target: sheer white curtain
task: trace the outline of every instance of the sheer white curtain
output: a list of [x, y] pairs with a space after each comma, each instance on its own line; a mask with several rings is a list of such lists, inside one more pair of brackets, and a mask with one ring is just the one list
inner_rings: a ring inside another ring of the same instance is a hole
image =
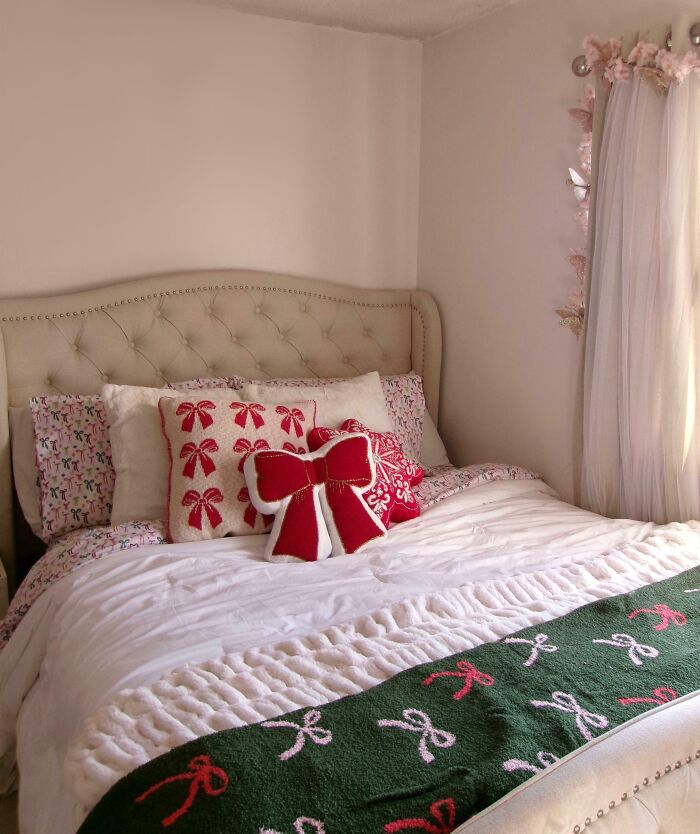
[[700, 287], [700, 79], [695, 72], [680, 84], [672, 84], [667, 95], [640, 78], [614, 83], [606, 111], [596, 182], [595, 230], [585, 344], [582, 485], [581, 494], [584, 505], [601, 514], [657, 521], [700, 519]]

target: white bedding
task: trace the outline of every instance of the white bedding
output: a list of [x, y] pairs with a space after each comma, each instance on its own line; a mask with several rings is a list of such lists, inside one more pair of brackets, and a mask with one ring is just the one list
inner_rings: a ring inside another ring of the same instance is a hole
[[129, 550], [83, 566], [45, 592], [32, 607], [0, 658], [0, 755], [6, 778], [13, 761], [14, 727], [17, 719], [17, 757], [21, 773], [20, 821], [22, 834], [72, 834], [76, 827], [77, 804], [68, 787], [57, 780], [67, 750], [86, 719], [124, 688], [148, 684], [187, 661], [194, 663], [289, 638], [311, 634], [417, 594], [587, 562], [626, 542], [643, 542], [656, 530], [652, 524], [605, 519], [561, 503], [541, 481], [502, 481], [460, 493], [427, 510], [421, 519], [394, 527], [385, 542], [363, 554], [310, 565], [271, 564], [262, 561], [263, 537], [218, 540], [197, 545], [163, 545]]

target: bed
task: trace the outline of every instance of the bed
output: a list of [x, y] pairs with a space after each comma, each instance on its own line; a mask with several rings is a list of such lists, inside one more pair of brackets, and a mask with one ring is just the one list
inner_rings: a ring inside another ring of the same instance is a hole
[[[455, 482], [443, 472], [430, 474], [422, 488], [422, 517], [392, 527], [387, 538], [359, 555], [312, 564], [271, 564], [262, 560], [265, 536], [242, 536], [192, 544], [167, 545], [157, 524], [54, 547], [44, 575], [49, 579], [30, 600], [0, 656], [0, 790], [12, 790], [18, 768], [21, 834], [71, 834], [106, 792], [137, 767], [207, 733], [272, 721], [297, 708], [316, 707], [371, 690], [414, 666], [505, 641], [514, 633], [541, 625], [588, 605], [692, 572], [700, 562], [700, 527], [693, 523], [663, 527], [633, 521], [606, 519], [565, 504], [535, 475], [510, 466], [465, 469]], [[420, 374], [428, 412], [437, 422], [441, 355], [440, 321], [434, 302], [425, 292], [362, 290], [274, 274], [229, 270], [148, 277], [89, 292], [3, 302], [0, 308], [3, 353], [0, 380], [0, 553], [12, 580], [16, 558], [7, 408], [22, 406], [29, 397], [55, 393], [98, 393], [106, 382], [152, 386], [194, 377], [351, 377], [374, 369], [383, 374]], [[700, 704], [694, 691], [675, 689], [673, 699], [650, 695], [646, 709], [556, 760], [516, 760], [531, 778], [516, 781], [505, 796], [458, 826], [450, 825], [450, 808], [433, 808], [407, 826], [430, 831], [499, 832], [509, 830], [541, 832], [694, 830], [700, 792]], [[317, 819], [299, 817], [284, 830], [328, 832]], [[214, 676], [222, 701], [208, 703]], [[254, 831], [276, 831], [263, 819]]]

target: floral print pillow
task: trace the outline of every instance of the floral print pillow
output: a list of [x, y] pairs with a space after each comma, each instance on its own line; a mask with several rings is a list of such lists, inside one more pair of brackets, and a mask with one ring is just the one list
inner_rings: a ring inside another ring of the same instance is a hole
[[408, 374], [382, 376], [381, 382], [384, 393], [387, 409], [394, 425], [394, 431], [405, 456], [413, 461], [420, 461], [425, 411], [425, 402], [421, 376], [412, 372]]
[[178, 391], [201, 390], [212, 388], [215, 389], [240, 388], [244, 381], [239, 377], [220, 377], [216, 378], [197, 378], [176, 382], [167, 383], [166, 388]]
[[41, 538], [46, 542], [69, 531], [85, 527], [108, 524], [110, 519], [114, 481], [108, 426], [104, 406], [98, 396], [84, 395], [58, 395], [31, 398], [30, 407], [34, 429], [36, 459], [39, 475], [41, 530]]

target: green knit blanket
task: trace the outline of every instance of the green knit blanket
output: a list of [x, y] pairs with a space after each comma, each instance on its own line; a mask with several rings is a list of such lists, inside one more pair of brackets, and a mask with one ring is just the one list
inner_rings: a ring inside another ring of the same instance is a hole
[[79, 834], [145, 834], [167, 830], [203, 834], [335, 834], [418, 831], [446, 834], [530, 777], [583, 744], [647, 710], [700, 688], [700, 567], [628, 594], [593, 602], [549, 623], [525, 629], [503, 640], [405, 671], [367, 691], [315, 708], [305, 708], [268, 721], [203, 737], [169, 752], [128, 774], [105, 795], [83, 824]]

